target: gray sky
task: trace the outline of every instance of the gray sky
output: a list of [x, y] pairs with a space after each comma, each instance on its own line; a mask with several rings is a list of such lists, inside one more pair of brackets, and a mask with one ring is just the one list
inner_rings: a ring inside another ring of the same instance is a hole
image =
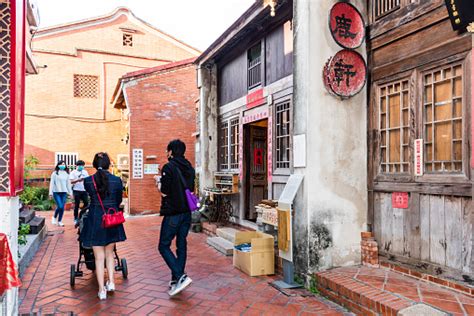
[[40, 11], [40, 27], [44, 27], [106, 14], [113, 11], [117, 6], [125, 6], [132, 10], [136, 16], [144, 20], [165, 32], [203, 51], [236, 20], [256, 0], [79, 0], [36, 0]]

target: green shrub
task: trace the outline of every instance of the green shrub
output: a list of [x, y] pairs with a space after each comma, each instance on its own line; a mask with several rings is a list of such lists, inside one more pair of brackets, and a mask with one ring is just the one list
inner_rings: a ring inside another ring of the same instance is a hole
[[26, 186], [20, 197], [21, 202], [25, 205], [31, 205], [34, 209], [41, 210], [50, 210], [54, 206], [54, 202], [49, 199], [49, 192], [48, 188], [34, 187]]
[[21, 224], [18, 231], [18, 244], [21, 245], [26, 245], [27, 243], [26, 235], [29, 234], [30, 230], [30, 225], [28, 224]]

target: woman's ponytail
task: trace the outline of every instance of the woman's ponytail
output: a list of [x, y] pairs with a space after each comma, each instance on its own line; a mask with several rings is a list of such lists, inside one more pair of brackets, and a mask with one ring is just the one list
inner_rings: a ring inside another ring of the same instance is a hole
[[97, 190], [101, 198], [105, 199], [109, 193], [109, 184], [108, 175], [106, 171], [110, 166], [110, 159], [107, 153], [97, 153], [94, 158], [93, 167], [98, 170], [93, 176], [95, 181], [97, 185]]

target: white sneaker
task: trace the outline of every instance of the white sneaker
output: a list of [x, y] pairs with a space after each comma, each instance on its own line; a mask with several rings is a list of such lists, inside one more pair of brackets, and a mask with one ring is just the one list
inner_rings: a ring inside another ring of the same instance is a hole
[[107, 297], [107, 291], [105, 286], [103, 289], [103, 290], [98, 292], [98, 296], [100, 300], [105, 300]]
[[105, 287], [107, 291], [114, 292], [115, 290], [115, 284], [110, 282], [109, 280], [108, 282], [107, 282]]
[[172, 289], [167, 293], [171, 296], [174, 296], [180, 293], [181, 292], [192, 283], [192, 279], [190, 278], [189, 278], [185, 273], [179, 280], [175, 286], [172, 286]]
[[57, 223], [57, 221], [55, 217], [52, 217], [51, 223], [54, 225], [58, 224]]
[[64, 227], [64, 224], [62, 222], [58, 222], [58, 226], [63, 227]]

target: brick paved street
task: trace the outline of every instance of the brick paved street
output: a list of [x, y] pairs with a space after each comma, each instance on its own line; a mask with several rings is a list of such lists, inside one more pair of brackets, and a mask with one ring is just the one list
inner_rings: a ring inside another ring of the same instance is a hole
[[[113, 314], [156, 315], [337, 315], [343, 315], [345, 311], [336, 305], [302, 290], [294, 296], [286, 296], [267, 284], [275, 277], [257, 277], [251, 278], [233, 268], [231, 258], [227, 258], [205, 244], [206, 236], [202, 234], [191, 234], [189, 240], [188, 273], [194, 281], [190, 288], [175, 298], [170, 299], [166, 292], [170, 273], [156, 250], [158, 240], [160, 217], [146, 217], [129, 219], [126, 224], [127, 241], [118, 245], [119, 256], [128, 260], [129, 280], [123, 280], [120, 272], [116, 274], [117, 291], [105, 301], [98, 301], [95, 277], [84, 267], [85, 277], [76, 279], [75, 289], [69, 286], [69, 265], [77, 261], [78, 252], [77, 235], [71, 224], [72, 220], [71, 212], [67, 212], [65, 220], [66, 228], [50, 227], [50, 233], [23, 277], [23, 286], [20, 291], [20, 314], [27, 314], [33, 312], [44, 314], [61, 313], [69, 313], [89, 315], [96, 314], [109, 315]], [[46, 215], [49, 222], [51, 213], [41, 213]]]

